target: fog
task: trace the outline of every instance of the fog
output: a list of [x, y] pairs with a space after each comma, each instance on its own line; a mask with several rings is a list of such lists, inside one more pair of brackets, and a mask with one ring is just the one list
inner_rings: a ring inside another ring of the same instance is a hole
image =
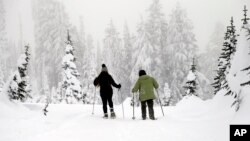
[[[112, 19], [119, 32], [122, 34], [124, 22], [127, 22], [131, 32], [135, 32], [137, 23], [138, 23], [141, 16], [145, 16], [145, 12], [152, 1], [150, 0], [89, 0], [60, 0], [65, 6], [70, 19], [73, 25], [78, 26], [79, 24], [79, 16], [83, 16], [86, 31], [88, 34], [92, 34], [95, 40], [101, 41], [104, 35], [104, 30], [108, 22]], [[179, 0], [179, 2], [183, 8], [187, 10], [188, 16], [194, 24], [194, 32], [196, 35], [197, 43], [200, 49], [204, 49], [214, 28], [215, 24], [219, 22], [226, 26], [227, 26], [232, 15], [235, 19], [236, 25], [240, 25], [240, 19], [243, 13], [242, 10], [244, 5], [250, 7], [250, 0], [184, 0]], [[23, 38], [24, 43], [34, 44], [33, 23], [32, 19], [31, 0], [4, 0], [4, 4], [6, 13], [6, 18], [8, 39], [17, 42], [21, 38]], [[175, 0], [160, 0], [163, 6], [162, 8], [168, 21], [171, 11], [178, 1]]]

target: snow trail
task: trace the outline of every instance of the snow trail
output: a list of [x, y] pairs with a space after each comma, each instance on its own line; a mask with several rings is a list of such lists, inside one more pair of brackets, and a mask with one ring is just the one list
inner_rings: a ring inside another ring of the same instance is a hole
[[65, 141], [80, 141], [84, 140], [99, 141], [119, 141], [138, 140], [153, 141], [151, 140], [164, 141], [166, 140], [171, 141], [224, 141], [228, 140], [229, 135], [228, 131], [231, 118], [234, 113], [229, 110], [224, 110], [223, 114], [212, 115], [216, 113], [213, 108], [205, 107], [216, 103], [213, 101], [202, 101], [194, 97], [190, 97], [182, 101], [175, 107], [164, 107], [165, 118], [162, 115], [160, 106], [155, 106], [155, 114], [158, 119], [154, 121], [148, 119], [145, 121], [141, 120], [140, 107], [136, 107], [135, 110], [136, 119], [132, 121], [132, 107], [127, 103], [131, 100], [128, 99], [124, 102], [125, 118], [122, 117], [122, 109], [121, 105], [115, 105], [115, 110], [117, 115], [117, 119], [103, 119], [102, 106], [100, 105], [96, 105], [94, 115], [92, 115], [92, 105], [71, 104], [51, 104], [48, 109], [48, 116], [43, 115], [42, 110], [45, 104], [23, 104], [23, 106], [28, 108], [25, 110], [19, 110], [13, 111], [9, 110], [3, 111], [3, 115], [0, 116], [0, 132], [1, 140], [16, 141], [45, 141], [43, 140], [52, 141], [56, 140]]

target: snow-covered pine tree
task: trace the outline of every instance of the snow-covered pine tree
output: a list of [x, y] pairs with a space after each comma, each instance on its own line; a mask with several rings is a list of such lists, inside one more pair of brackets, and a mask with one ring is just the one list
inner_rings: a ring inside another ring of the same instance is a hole
[[[147, 32], [145, 28], [145, 23], [142, 17], [140, 22], [137, 26], [137, 31], [136, 40], [134, 44], [134, 50], [132, 55], [133, 67], [130, 76], [130, 78], [132, 86], [133, 87], [139, 77], [138, 72], [142, 69], [146, 71], [148, 73], [146, 74], [152, 75], [152, 60], [151, 56], [153, 49], [147, 37]], [[138, 94], [136, 94], [135, 97], [135, 105], [138, 106], [140, 105]]]
[[150, 57], [150, 55], [153, 49], [149, 41], [146, 36], [145, 23], [142, 17], [140, 22], [137, 26], [137, 31], [136, 40], [134, 44], [134, 52], [132, 55], [132, 61], [133, 66], [130, 77], [131, 83], [131, 84], [135, 84], [135, 83], [139, 76], [138, 74], [139, 70], [144, 69], [147, 73], [148, 74], [152, 74], [151, 69], [151, 65], [152, 61]]
[[169, 106], [170, 104], [171, 95], [171, 91], [168, 84], [169, 83], [165, 83], [164, 88], [164, 95], [162, 99], [162, 105], [165, 106]]
[[63, 74], [62, 72], [63, 78], [62, 87], [63, 101], [69, 104], [76, 103], [80, 103], [84, 102], [83, 96], [82, 93], [82, 87], [79, 80], [78, 81], [79, 74], [76, 67], [75, 62], [74, 52], [74, 48], [72, 45], [71, 36], [70, 38], [69, 31], [68, 30], [66, 46], [65, 51], [65, 55], [63, 58], [62, 64], [63, 70]]
[[29, 51], [29, 47], [27, 44], [25, 47], [25, 53], [21, 55], [18, 61], [18, 70], [14, 73], [12, 81], [10, 83], [8, 92], [10, 97], [10, 99], [24, 101], [29, 97], [31, 97], [30, 94], [31, 91], [29, 82], [27, 81], [29, 80], [28, 73], [28, 67], [30, 56]]
[[[160, 85], [160, 87], [163, 87], [164, 83], [167, 80], [163, 80], [167, 77], [162, 77], [162, 76], [167, 74], [165, 74], [165, 68], [168, 68], [163, 66], [166, 64], [162, 62], [166, 60], [166, 54], [167, 48], [166, 50], [167, 38], [167, 24], [165, 16], [163, 11], [162, 10], [162, 5], [159, 0], [152, 0], [152, 2], [147, 10], [145, 21], [142, 17], [141, 20], [137, 26], [137, 34], [135, 38], [134, 45], [132, 60], [133, 61], [132, 66], [133, 66], [132, 71], [130, 77], [133, 85], [138, 77], [138, 72], [140, 69], [144, 69], [147, 73], [148, 74], [154, 76], [157, 80]], [[163, 89], [161, 89], [159, 94], [162, 94]]]
[[11, 100], [13, 100], [11, 99], [17, 100], [21, 98], [25, 98], [24, 97], [23, 95], [19, 96], [18, 93], [18, 83], [22, 82], [21, 81], [20, 75], [18, 71], [16, 71], [12, 74], [11, 78], [12, 79], [7, 81], [9, 82], [8, 86], [9, 84], [8, 88], [9, 86], [8, 90], [8, 94]]
[[250, 20], [250, 18], [247, 17], [247, 11], [248, 11], [246, 7], [246, 4], [244, 7], [244, 11], [243, 9], [244, 13], [244, 18], [242, 19], [243, 23], [243, 27], [247, 25], [248, 24], [248, 20]]
[[222, 53], [221, 53], [219, 58], [218, 61], [219, 61], [218, 65], [218, 69], [216, 71], [217, 73], [214, 79], [215, 82], [211, 85], [214, 87], [214, 94], [216, 94], [220, 89], [221, 91], [222, 83], [225, 79], [225, 73], [224, 73], [226, 69], [226, 67], [225, 62], [223, 58], [225, 55], [224, 51], [225, 51], [229, 43], [227, 41], [229, 37], [229, 28], [227, 28], [227, 30], [225, 34], [224, 40], [225, 40], [223, 44]]
[[[166, 17], [162, 9], [162, 5], [159, 0], [152, 0], [152, 3], [147, 10], [147, 17], [145, 22], [146, 38], [153, 50], [149, 51], [149, 56], [148, 56], [151, 60], [151, 64], [150, 69], [151, 75], [153, 75], [157, 80], [160, 86], [160, 87], [164, 87], [164, 83], [167, 80], [163, 80], [167, 77], [163, 77], [161, 76], [165, 75], [166, 70], [165, 64], [167, 64], [162, 62], [164, 61], [168, 61], [166, 60], [167, 52], [167, 47], [166, 49], [167, 43], [167, 36], [168, 38], [167, 31], [167, 24]], [[161, 88], [159, 94], [163, 93]]]
[[[54, 0], [32, 0], [32, 14], [34, 22], [34, 30], [36, 47], [34, 50], [36, 55], [34, 59], [35, 59], [34, 63], [36, 66], [35, 74], [37, 81], [38, 89], [42, 91], [42, 82], [41, 84], [43, 78], [41, 70], [45, 70], [48, 77], [49, 88], [56, 87], [60, 80], [61, 76], [60, 77], [61, 71], [61, 60], [64, 54], [64, 48], [61, 47], [65, 45], [65, 31], [70, 28], [69, 18], [65, 10], [65, 8], [61, 1]], [[42, 68], [44, 63], [47, 65]]]
[[227, 90], [226, 96], [227, 95], [233, 94], [233, 93], [228, 85], [228, 80], [227, 82], [226, 76], [228, 73], [231, 67], [231, 61], [236, 50], [237, 39], [236, 38], [236, 32], [235, 27], [233, 23], [233, 18], [232, 16], [230, 23], [231, 21], [231, 25], [227, 27], [227, 30], [225, 34], [224, 41], [223, 45], [222, 52], [219, 58], [219, 62], [218, 67], [217, 74], [214, 80], [216, 81], [212, 84], [215, 89], [214, 94], [216, 94], [219, 90], [223, 89], [223, 88]]
[[[221, 69], [224, 74], [224, 77], [228, 74], [231, 67], [231, 61], [236, 50], [236, 43], [237, 43], [235, 30], [235, 26], [233, 24], [233, 16], [231, 19], [231, 25], [226, 28], [230, 29], [228, 31], [228, 35], [225, 39], [225, 41], [223, 45], [225, 47], [221, 50], [225, 51], [221, 54], [220, 58], [223, 60], [224, 64]], [[224, 95], [229, 95], [235, 93], [233, 92], [232, 92], [228, 84], [228, 80], [225, 78], [223, 78], [221, 89], [223, 89], [223, 88], [227, 90], [227, 93]]]
[[184, 87], [186, 90], [185, 96], [188, 95], [193, 95], [198, 96], [197, 91], [197, 84], [198, 86], [196, 71], [196, 66], [194, 62], [194, 57], [193, 59], [193, 64], [192, 62], [191, 68], [188, 74], [187, 79], [186, 85]]
[[177, 4], [173, 11], [172, 12], [168, 26], [168, 37], [169, 35], [168, 42], [169, 60], [166, 61], [170, 64], [168, 64], [168, 73], [169, 73], [166, 78], [168, 78], [166, 81], [170, 86], [173, 95], [177, 102], [181, 99], [182, 99], [182, 95], [184, 92], [185, 94], [184, 89], [180, 89], [185, 79], [186, 72], [188, 72], [190, 66], [188, 65], [190, 60], [189, 59], [196, 55], [197, 47], [196, 42], [195, 35], [193, 32], [193, 26], [190, 20], [187, 16], [187, 15], [186, 11], [182, 8], [181, 7], [179, 3], [177, 3]]
[[[243, 9], [244, 13], [244, 18], [242, 19], [243, 23], [243, 27], [242, 28], [246, 30], [247, 34], [247, 40], [250, 40], [250, 25], [248, 24], [248, 20], [250, 20], [250, 18], [247, 18], [247, 13], [248, 9], [247, 11], [246, 6], [244, 6], [244, 11]], [[250, 75], [250, 64], [249, 66], [243, 69], [242, 71], [244, 71], [248, 72], [249, 77]], [[250, 79], [247, 81], [242, 83], [241, 86], [250, 85]], [[250, 45], [248, 45], [248, 46], [250, 50]], [[250, 56], [250, 52], [249, 50], [249, 54]]]
[[[31, 91], [31, 84], [29, 80], [30, 80], [30, 71], [29, 73], [30, 69], [29, 64], [30, 64], [31, 56], [30, 51], [31, 53], [30, 48], [30, 47], [31, 46], [27, 45], [25, 47], [25, 54], [24, 52], [25, 56], [25, 60], [26, 62], [24, 70], [21, 72], [25, 75], [21, 75], [22, 78], [24, 82], [23, 83], [24, 87], [25, 85], [24, 89], [27, 96], [27, 98], [32, 98], [31, 93], [32, 89]], [[23, 76], [25, 77], [22, 77]]]

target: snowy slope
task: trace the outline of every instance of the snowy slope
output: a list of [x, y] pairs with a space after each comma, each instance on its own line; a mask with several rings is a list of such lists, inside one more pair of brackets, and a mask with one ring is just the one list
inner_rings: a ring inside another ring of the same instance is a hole
[[236, 114], [232, 123], [237, 124], [250, 124], [250, 115], [249, 111], [250, 103], [250, 94], [249, 96], [250, 91], [250, 87], [249, 86], [244, 88], [241, 91], [241, 93], [243, 97], [243, 99], [241, 103], [241, 107], [240, 108], [238, 112], [237, 110], [237, 114]]

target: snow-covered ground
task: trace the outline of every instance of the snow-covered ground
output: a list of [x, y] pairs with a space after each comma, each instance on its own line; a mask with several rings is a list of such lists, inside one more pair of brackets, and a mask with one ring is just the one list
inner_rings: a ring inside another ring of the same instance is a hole
[[[117, 115], [117, 119], [103, 119], [102, 106], [97, 104], [95, 107], [95, 114], [92, 116], [92, 105], [79, 105], [81, 104], [70, 105], [64, 104], [50, 105], [48, 109], [48, 116], [43, 116], [42, 109], [44, 108], [44, 104], [17, 104], [7, 101], [6, 97], [2, 95], [0, 97], [1, 102], [0, 103], [0, 140], [3, 141], [79, 141], [87, 140], [96, 141], [122, 141], [137, 140], [152, 141], [152, 140], [161, 141], [229, 141], [229, 126], [232, 122], [237, 123], [234, 118], [239, 118], [240, 115], [235, 114], [234, 109], [229, 107], [233, 99], [229, 96], [226, 97], [219, 93], [211, 100], [203, 101], [194, 96], [186, 97], [175, 106], [173, 107], [164, 107], [165, 117], [163, 117], [159, 106], [155, 106], [155, 114], [158, 119], [155, 121], [149, 120], [143, 121], [140, 117], [140, 108], [135, 108], [136, 119], [132, 121], [132, 108], [130, 105], [130, 99], [127, 99], [124, 103], [125, 117], [122, 116], [122, 105], [115, 105], [115, 110]], [[244, 112], [243, 116], [249, 119], [243, 122], [250, 124], [249, 115]]]

